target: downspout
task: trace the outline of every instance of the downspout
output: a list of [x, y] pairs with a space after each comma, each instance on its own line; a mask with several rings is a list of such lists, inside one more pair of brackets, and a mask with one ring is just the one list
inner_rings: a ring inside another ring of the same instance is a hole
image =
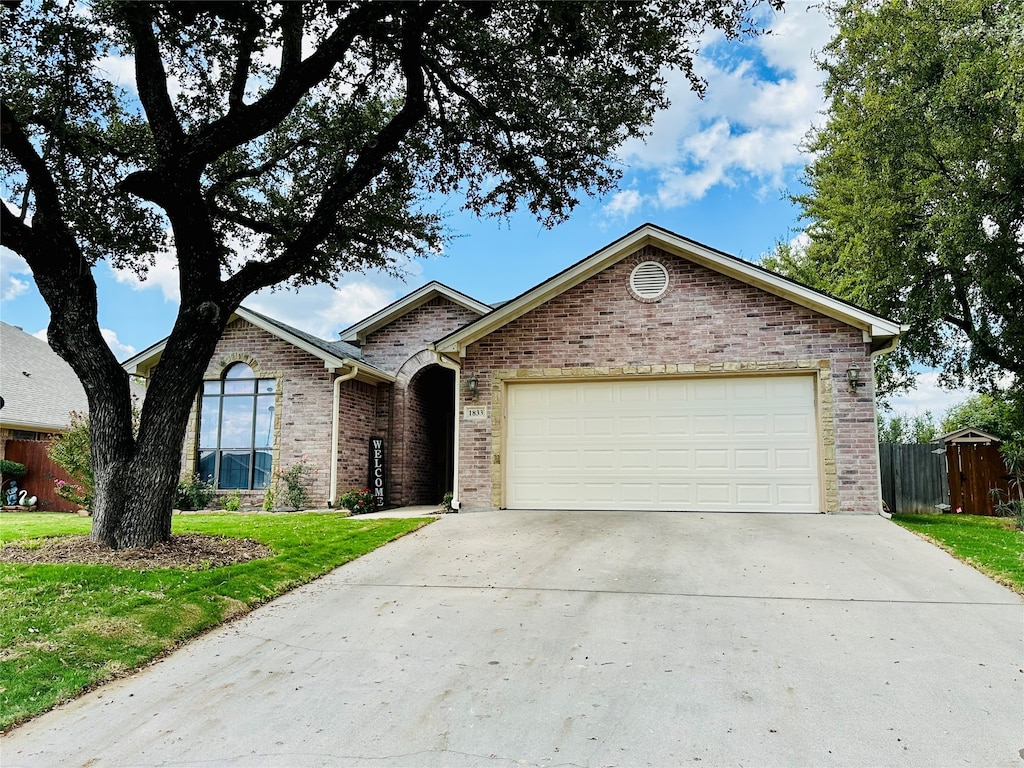
[[[894, 351], [900, 338], [900, 334], [892, 338], [889, 343], [877, 350], [871, 352], [869, 358], [872, 362], [872, 376], [873, 374], [873, 365], [875, 357]], [[873, 399], [875, 413], [874, 424], [874, 437], [877, 453], [878, 439], [878, 421], [877, 398], [873, 393]], [[881, 502], [882, 499], [882, 490], [880, 460], [880, 455], [879, 458], [877, 475], [878, 481], [878, 497]], [[878, 514], [887, 519], [891, 519], [892, 515], [884, 510], [884, 507], [880, 505]], [[901, 332], [904, 332], [910, 328], [905, 326], [901, 326]]]
[[338, 464], [340, 429], [339, 423], [340, 417], [340, 389], [343, 382], [353, 379], [359, 372], [358, 366], [353, 364], [350, 371], [334, 379], [333, 396], [330, 481], [330, 494], [326, 504], [328, 508], [332, 508], [337, 496]]
[[453, 442], [453, 496], [451, 504], [453, 510], [459, 510], [461, 506], [459, 490], [460, 424], [460, 408], [459, 410], [461, 387], [461, 366], [449, 358], [434, 350], [439, 365], [454, 372], [454, 419]]

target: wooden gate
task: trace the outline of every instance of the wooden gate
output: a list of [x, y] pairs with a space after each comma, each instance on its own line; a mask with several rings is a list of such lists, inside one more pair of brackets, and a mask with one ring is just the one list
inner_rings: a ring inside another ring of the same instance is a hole
[[26, 465], [26, 475], [17, 481], [18, 487], [27, 490], [29, 495], [38, 497], [37, 510], [73, 512], [77, 510], [77, 506], [57, 496], [55, 489], [55, 481], [59, 479], [69, 482], [74, 482], [63, 470], [49, 458], [47, 451], [49, 445], [49, 441], [11, 440], [5, 444], [5, 458]]
[[963, 514], [986, 515], [991, 516], [995, 514], [995, 501], [991, 495], [991, 489], [998, 488], [1005, 492], [1009, 491], [1009, 477], [997, 446], [976, 443], [949, 443], [946, 449], [951, 511], [955, 512], [959, 509]]

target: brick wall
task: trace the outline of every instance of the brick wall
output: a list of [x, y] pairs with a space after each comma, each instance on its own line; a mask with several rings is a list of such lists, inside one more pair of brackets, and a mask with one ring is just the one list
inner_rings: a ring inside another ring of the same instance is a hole
[[[277, 379], [277, 386], [273, 430], [273, 469], [285, 469], [303, 460], [315, 470], [309, 485], [310, 505], [324, 508], [329, 494], [331, 453], [333, 378], [320, 359], [239, 318], [226, 328], [204, 377], [218, 380], [227, 367], [238, 360], [251, 366], [258, 377]], [[367, 470], [367, 442], [377, 422], [376, 404], [378, 395], [374, 386], [353, 379], [341, 384], [340, 433], [338, 486], [341, 492], [352, 486], [365, 487]], [[195, 473], [198, 409], [194, 407], [184, 447], [183, 474]], [[242, 492], [243, 505], [257, 507], [262, 503], [264, 491]]]
[[368, 336], [362, 348], [363, 359], [389, 373], [396, 373], [408, 359], [436, 341], [480, 316], [477, 312], [458, 305], [443, 297], [437, 296]]
[[[868, 346], [860, 330], [700, 266], [648, 246], [470, 346], [464, 365], [464, 376], [478, 375], [480, 396], [472, 402], [463, 395], [462, 404], [491, 405], [491, 420], [461, 422], [460, 496], [467, 509], [499, 506], [502, 472], [495, 453], [500, 449], [502, 380], [510, 377], [561, 378], [700, 375], [797, 369], [816, 372], [823, 458], [825, 507], [830, 512], [877, 512], [880, 506], [873, 396], [870, 374], [864, 377], [868, 385], [854, 394], [846, 384], [845, 372], [852, 361], [867, 373], [871, 370]], [[668, 292], [657, 302], [645, 303], [634, 299], [628, 288], [629, 274], [638, 261], [658, 260], [669, 270]]]

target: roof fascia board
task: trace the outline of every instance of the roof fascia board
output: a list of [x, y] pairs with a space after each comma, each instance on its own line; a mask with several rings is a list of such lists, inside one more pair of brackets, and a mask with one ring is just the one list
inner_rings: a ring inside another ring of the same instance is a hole
[[664, 232], [653, 238], [656, 245], [664, 250], [803, 306], [871, 333], [872, 338], [898, 336], [905, 328], [899, 324], [785, 278], [756, 265], [738, 258], [724, 255], [692, 241]]
[[776, 295], [862, 330], [867, 336], [866, 340], [896, 338], [908, 328], [789, 280], [741, 259], [717, 252], [705, 246], [648, 224], [641, 227], [478, 320], [438, 341], [434, 346], [437, 351], [461, 355], [468, 346], [508, 323], [601, 271], [644, 246], [653, 245], [665, 251]]
[[[283, 340], [323, 361], [325, 369], [335, 372], [343, 368], [357, 367], [361, 375], [356, 377], [371, 383], [383, 382], [392, 382], [396, 379], [389, 374], [365, 363], [348, 358], [331, 355], [301, 338], [267, 321], [240, 306], [229, 319], [228, 324], [236, 318], [240, 318]], [[146, 376], [157, 363], [167, 343], [167, 338], [121, 364], [129, 374]]]
[[466, 347], [515, 319], [540, 306], [572, 287], [597, 274], [614, 262], [650, 243], [651, 238], [649, 233], [640, 228], [608, 246], [505, 304], [479, 320], [467, 325], [435, 343], [434, 348], [441, 353], [453, 353], [461, 356]]
[[341, 340], [347, 342], [363, 343], [368, 335], [407, 313], [416, 309], [429, 301], [436, 296], [440, 295], [465, 308], [483, 315], [493, 311], [491, 307], [436, 281], [431, 281], [354, 325], [342, 331], [339, 335]]

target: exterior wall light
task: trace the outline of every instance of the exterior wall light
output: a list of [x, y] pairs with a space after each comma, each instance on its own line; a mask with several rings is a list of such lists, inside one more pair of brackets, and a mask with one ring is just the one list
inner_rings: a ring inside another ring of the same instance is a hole
[[474, 372], [467, 380], [466, 387], [469, 394], [474, 400], [477, 397], [479, 388], [479, 381], [477, 375]]
[[864, 383], [859, 381], [860, 375], [860, 368], [853, 362], [848, 368], [846, 374], [850, 388], [854, 391], [859, 387], [864, 386]]

